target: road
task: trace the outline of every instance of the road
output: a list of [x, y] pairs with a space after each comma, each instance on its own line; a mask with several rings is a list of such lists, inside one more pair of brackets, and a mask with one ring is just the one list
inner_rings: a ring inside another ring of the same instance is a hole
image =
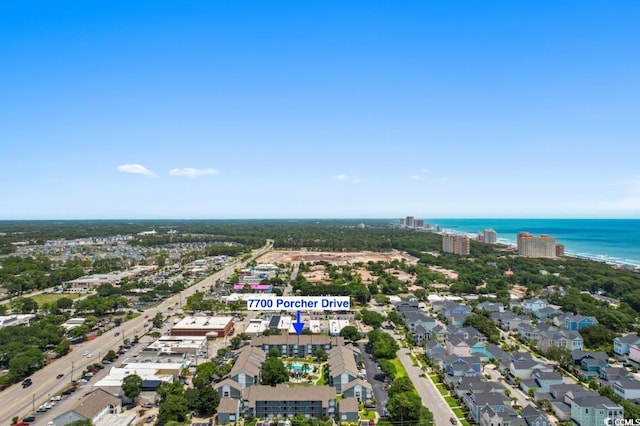
[[445, 401], [436, 387], [428, 377], [420, 377], [423, 373], [421, 368], [413, 365], [413, 362], [409, 356], [409, 350], [405, 348], [401, 348], [396, 354], [404, 366], [408, 376], [412, 381], [416, 389], [422, 400], [423, 405], [429, 409], [433, 414], [434, 424], [439, 426], [442, 425], [450, 425], [450, 417], [457, 417]]
[[[247, 262], [253, 260], [272, 248], [272, 241], [268, 241], [266, 245], [252, 253], [251, 257], [246, 262], [235, 262], [181, 292], [168, 298], [156, 307], [145, 310], [143, 314], [109, 331], [93, 340], [74, 346], [72, 352], [30, 375], [33, 383], [30, 387], [24, 388], [18, 383], [6, 389], [0, 393], [0, 426], [10, 425], [11, 419], [16, 416], [22, 418], [32, 413], [34, 409], [48, 401], [50, 397], [60, 393], [69, 386], [72, 380], [77, 380], [88, 365], [100, 362], [102, 358], [109, 350], [118, 349], [125, 339], [142, 334], [145, 329], [150, 329], [151, 326], [145, 328], [144, 324], [158, 312], [165, 314], [169, 312], [168, 308], [178, 305], [182, 306], [184, 300], [198, 291], [202, 292], [214, 285], [217, 280], [230, 276], [236, 268], [245, 266]], [[89, 358], [82, 355], [86, 350], [93, 355]], [[59, 373], [65, 374], [62, 379], [55, 379]], [[115, 336], [116, 331], [119, 335]]]

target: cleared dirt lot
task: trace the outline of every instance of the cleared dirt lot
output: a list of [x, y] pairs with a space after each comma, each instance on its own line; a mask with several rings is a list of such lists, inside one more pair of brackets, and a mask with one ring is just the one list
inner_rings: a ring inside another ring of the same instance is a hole
[[408, 255], [408, 254], [395, 251], [391, 252], [326, 252], [306, 251], [302, 250], [298, 251], [294, 251], [274, 250], [266, 253], [258, 259], [258, 263], [286, 263], [311, 262], [324, 261], [329, 263], [339, 265], [372, 262], [400, 260], [404, 258], [407, 264], [415, 264], [418, 260]]

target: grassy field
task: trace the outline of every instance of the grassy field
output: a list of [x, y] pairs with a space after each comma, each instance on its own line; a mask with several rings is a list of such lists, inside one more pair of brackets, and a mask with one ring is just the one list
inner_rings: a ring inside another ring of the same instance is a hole
[[391, 360], [391, 363], [395, 366], [396, 370], [396, 378], [405, 377], [407, 374], [405, 369], [403, 365], [399, 359], [395, 358]]
[[59, 299], [64, 298], [68, 298], [72, 300], [77, 299], [83, 295], [77, 294], [57, 294], [48, 293], [44, 294], [40, 294], [30, 297], [40, 306], [46, 304], [55, 303]]
[[376, 418], [376, 412], [373, 410], [365, 410], [367, 411], [360, 412], [360, 420], [375, 420]]

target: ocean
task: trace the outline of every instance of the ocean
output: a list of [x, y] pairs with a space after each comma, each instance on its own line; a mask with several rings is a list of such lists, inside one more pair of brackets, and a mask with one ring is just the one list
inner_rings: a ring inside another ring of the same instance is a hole
[[425, 219], [424, 222], [434, 226], [439, 226], [446, 231], [474, 235], [487, 228], [492, 228], [497, 234], [498, 242], [515, 245], [517, 241], [517, 233], [525, 231], [537, 236], [541, 234], [546, 234], [556, 238], [556, 243], [565, 245], [565, 253], [572, 256], [581, 257], [617, 264], [640, 267], [640, 219], [437, 219]]

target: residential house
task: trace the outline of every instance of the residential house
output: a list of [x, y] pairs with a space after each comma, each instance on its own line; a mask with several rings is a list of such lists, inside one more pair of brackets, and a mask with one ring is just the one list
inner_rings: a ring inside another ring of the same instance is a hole
[[554, 308], [550, 306], [548, 306], [544, 308], [534, 312], [534, 315], [537, 319], [542, 320], [551, 319], [563, 313], [562, 311]]
[[606, 366], [601, 368], [599, 372], [599, 378], [604, 382], [603, 384], [610, 386], [608, 387], [613, 387], [613, 383], [620, 378], [628, 377], [630, 373], [627, 369], [623, 367], [618, 367]]
[[613, 342], [614, 348], [614, 353], [623, 356], [629, 355], [630, 349], [630, 345], [635, 344], [640, 344], [640, 337], [636, 333], [632, 333], [624, 336], [616, 337]]
[[573, 361], [574, 365], [582, 365], [582, 361], [585, 359], [596, 359], [604, 361], [608, 361], [609, 357], [607, 353], [602, 351], [586, 351], [577, 349], [571, 351]]
[[564, 327], [568, 330], [579, 330], [587, 326], [594, 325], [598, 324], [598, 320], [593, 316], [573, 315], [565, 317]]
[[492, 318], [501, 329], [506, 331], [510, 331], [517, 330], [521, 324], [531, 324], [531, 320], [528, 316], [524, 315], [518, 315], [512, 312], [503, 312], [505, 313], [492, 314]]
[[523, 408], [520, 414], [525, 419], [527, 426], [553, 426], [553, 424], [545, 413], [532, 405], [528, 405]]
[[555, 331], [550, 329], [545, 331], [540, 332], [538, 336], [538, 341], [537, 345], [540, 350], [544, 352], [548, 351], [552, 347], [556, 347], [569, 349], [571, 351], [577, 349], [582, 350], [584, 342], [582, 336], [577, 331], [569, 330], [559, 330]]
[[444, 379], [450, 383], [453, 383], [455, 378], [466, 376], [471, 376], [480, 375], [482, 371], [482, 363], [479, 357], [464, 357], [450, 356], [443, 359], [443, 364], [442, 368], [448, 377]]
[[498, 346], [494, 344], [488, 344], [485, 349], [489, 362], [499, 362], [508, 359], [508, 354]]
[[491, 409], [495, 413], [504, 413], [506, 407], [510, 402], [509, 397], [502, 393], [481, 393], [479, 394], [472, 391], [468, 396], [463, 399], [469, 410], [469, 417], [479, 424], [482, 413], [482, 410], [487, 407]]
[[467, 357], [471, 356], [470, 347], [466, 340], [462, 338], [455, 335], [449, 335], [447, 339], [445, 346], [445, 353], [448, 355], [455, 355], [461, 357]]
[[435, 340], [439, 342], [444, 343], [447, 332], [446, 328], [439, 324], [429, 331], [428, 332], [428, 339], [431, 340]]
[[589, 380], [592, 378], [599, 377], [600, 369], [608, 365], [608, 361], [596, 358], [590, 358], [584, 357], [581, 362], [581, 372], [585, 379]]
[[536, 298], [527, 299], [523, 300], [522, 304], [522, 308], [524, 312], [528, 313], [535, 312], [548, 306], [547, 300]]
[[562, 375], [555, 371], [551, 371], [533, 370], [531, 376], [531, 378], [536, 382], [537, 386], [536, 386], [539, 392], [549, 392], [551, 386], [555, 385], [562, 384]]
[[609, 399], [595, 393], [595, 395], [576, 398], [571, 402], [571, 420], [575, 422], [578, 426], [601, 426], [605, 424], [605, 419], [608, 419], [609, 424], [614, 424], [615, 420], [624, 419], [624, 410], [622, 406], [614, 403]]
[[540, 362], [530, 359], [511, 361], [508, 373], [508, 377], [513, 379], [518, 378], [522, 380], [528, 379], [532, 379], [532, 373], [536, 370], [543, 372], [550, 372], [554, 371], [552, 367], [546, 363]]
[[504, 309], [504, 304], [497, 302], [492, 302], [486, 301], [477, 305], [477, 309], [482, 311], [482, 310], [486, 311], [490, 313], [500, 313], [504, 312], [505, 308]]
[[447, 319], [454, 315], [467, 314], [467, 315], [471, 313], [471, 310], [469, 306], [460, 304], [456, 302], [447, 301], [444, 305], [443, 314], [444, 318]]
[[465, 321], [471, 314], [470, 312], [466, 312], [464, 313], [456, 313], [451, 315], [447, 318], [449, 323], [456, 326], [461, 327], [463, 326]]
[[90, 420], [93, 425], [109, 414], [116, 414], [119, 410], [121, 406], [121, 402], [119, 398], [102, 389], [97, 389], [86, 394], [80, 398], [80, 402], [74, 405], [72, 409], [53, 419], [53, 424], [61, 425], [71, 423], [80, 420]]
[[616, 395], [622, 398], [630, 400], [639, 399], [640, 397], [640, 381], [637, 380], [631, 377], [621, 377], [616, 380], [613, 384], [613, 390]]
[[444, 347], [439, 343], [433, 340], [431, 340], [426, 343], [425, 350], [425, 354], [428, 359], [432, 360], [435, 356], [440, 355], [445, 355], [446, 351]]
[[628, 360], [636, 363], [640, 363], [640, 343], [636, 344], [630, 344], [629, 347], [629, 351]]

